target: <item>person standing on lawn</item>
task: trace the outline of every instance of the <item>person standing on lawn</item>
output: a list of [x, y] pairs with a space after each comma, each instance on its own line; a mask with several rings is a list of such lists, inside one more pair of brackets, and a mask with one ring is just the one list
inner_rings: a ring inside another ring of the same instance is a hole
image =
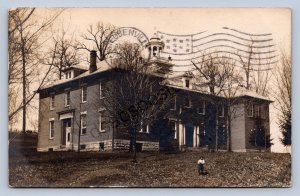
[[200, 158], [197, 163], [198, 165], [198, 171], [199, 175], [204, 175], [205, 174], [204, 171], [204, 167], [205, 161], [203, 157], [200, 157]]

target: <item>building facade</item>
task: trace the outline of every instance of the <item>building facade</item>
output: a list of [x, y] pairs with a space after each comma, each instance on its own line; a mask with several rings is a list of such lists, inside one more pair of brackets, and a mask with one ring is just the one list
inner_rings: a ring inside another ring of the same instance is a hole
[[[137, 150], [141, 151], [164, 150], [179, 150], [185, 148], [196, 148], [226, 150], [230, 146], [233, 151], [246, 151], [256, 149], [249, 143], [251, 131], [263, 127], [266, 135], [270, 133], [269, 108], [271, 101], [252, 92], [244, 91], [229, 99], [235, 104], [229, 106], [228, 99], [222, 96], [214, 96], [204, 92], [206, 87], [196, 85], [193, 73], [185, 72], [175, 74], [171, 72], [172, 66], [172, 60], [159, 57], [165, 45], [155, 36], [146, 46], [149, 52], [148, 60], [143, 62], [154, 67], [160, 75], [160, 82], [156, 86], [165, 86], [176, 90], [176, 94], [167, 109], [168, 111], [163, 118], [156, 121], [152, 124], [143, 126], [137, 134]], [[61, 151], [66, 150], [99, 151], [128, 150], [130, 145], [129, 133], [126, 127], [114, 123], [106, 115], [106, 108], [101, 105], [101, 101], [106, 99], [104, 91], [115, 78], [114, 70], [110, 69], [105, 60], [96, 64], [96, 52], [92, 51], [90, 55], [90, 64], [88, 69], [83, 67], [77, 66], [70, 67], [64, 70], [64, 78], [52, 85], [39, 90], [39, 112], [38, 151]]]

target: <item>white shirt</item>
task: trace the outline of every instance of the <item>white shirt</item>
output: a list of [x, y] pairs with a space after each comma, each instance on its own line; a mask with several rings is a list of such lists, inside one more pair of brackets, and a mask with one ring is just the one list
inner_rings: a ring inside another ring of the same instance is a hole
[[203, 159], [199, 159], [197, 163], [200, 164], [205, 164], [205, 160]]

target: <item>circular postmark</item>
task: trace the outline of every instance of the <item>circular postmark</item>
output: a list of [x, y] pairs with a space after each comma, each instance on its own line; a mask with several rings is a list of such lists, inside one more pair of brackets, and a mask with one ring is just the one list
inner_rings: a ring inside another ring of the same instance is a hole
[[[118, 47], [118, 45], [125, 41], [128, 42], [135, 44], [137, 44], [143, 48], [149, 41], [149, 39], [145, 33], [137, 28], [133, 27], [119, 27], [113, 31], [113, 33], [109, 41], [108, 47], [112, 49], [112, 52], [113, 50], [113, 49]], [[114, 53], [113, 51], [106, 60], [106, 61], [109, 65], [113, 64], [112, 61], [115, 58]]]

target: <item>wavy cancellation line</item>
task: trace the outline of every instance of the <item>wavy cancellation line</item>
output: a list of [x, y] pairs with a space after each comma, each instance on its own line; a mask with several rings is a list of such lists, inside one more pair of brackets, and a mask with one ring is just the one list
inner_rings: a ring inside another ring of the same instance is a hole
[[[203, 57], [215, 54], [217, 55], [220, 54], [230, 54], [235, 56], [244, 58], [248, 59], [249, 57], [250, 56], [246, 56], [232, 52], [223, 50], [221, 51], [215, 51], [203, 54], [201, 56], [189, 58], [180, 59], [172, 58], [172, 61], [190, 61], [190, 60], [203, 58]], [[265, 57], [259, 56], [261, 57], [255, 57], [255, 54], [254, 53], [251, 57], [251, 60], [269, 60], [274, 58], [278, 56], [278, 55], [269, 56]]]
[[240, 31], [232, 28], [226, 27], [222, 27], [222, 29], [230, 30], [238, 33], [250, 36], [268, 36], [273, 35], [271, 33], [261, 34], [252, 34]]
[[[239, 42], [234, 41], [229, 39], [216, 39], [203, 43], [197, 45], [193, 45], [193, 47], [197, 47], [207, 44], [220, 41], [221, 42], [229, 42], [239, 45], [246, 47], [249, 47], [249, 45], [243, 44]], [[275, 46], [274, 44], [269, 44], [271, 45], [255, 46], [253, 45], [250, 47], [255, 48], [267, 48]]]
[[[265, 66], [272, 65], [278, 62], [278, 60], [273, 60], [273, 61], [262, 63], [257, 63], [251, 62], [251, 65], [256, 66]], [[225, 56], [221, 58], [225, 59], [238, 62], [241, 63], [242, 63], [241, 60], [230, 57], [225, 57]], [[174, 67], [180, 67], [191, 66], [194, 64], [189, 64], [185, 65], [174, 65]], [[206, 62], [210, 60], [214, 60], [220, 58], [218, 57], [214, 57], [211, 59], [207, 59], [201, 62]], [[192, 61], [192, 60], [193, 59], [189, 60]], [[244, 62], [246, 62], [245, 60]]]
[[[190, 62], [194, 60], [202, 58], [208, 55], [217, 54], [222, 54], [222, 56], [231, 61], [239, 62], [240, 66], [233, 64], [238, 67], [242, 67], [242, 61], [248, 59], [251, 52], [253, 55], [250, 61], [253, 66], [263, 66], [272, 65], [278, 62], [277, 57], [275, 46], [272, 42], [273, 42], [272, 33], [254, 34], [245, 32], [231, 28], [227, 27], [223, 27], [221, 32], [213, 33], [208, 35], [207, 31], [204, 31], [197, 33], [185, 35], [177, 35], [173, 34], [165, 33], [159, 31], [157, 32], [163, 36], [166, 35], [165, 39], [175, 40], [172, 42], [176, 45], [176, 36], [178, 39], [182, 39], [182, 37], [186, 37], [186, 41], [191, 44], [192, 52], [188, 52], [176, 53], [171, 51], [172, 47], [168, 52], [168, 50], [162, 51], [162, 54], [168, 55], [172, 55], [172, 60], [179, 62]], [[181, 68], [195, 66], [188, 63], [184, 65], [175, 65], [174, 68]], [[234, 56], [232, 57], [227, 57], [223, 55], [226, 54]], [[254, 71], [263, 70], [261, 69], [253, 69]], [[210, 51], [215, 48], [218, 51]], [[202, 54], [206, 51], [209, 52], [206, 54]], [[250, 47], [254, 51], [250, 52]], [[230, 49], [234, 51], [231, 51], [225, 49]], [[215, 57], [212, 59], [219, 58], [220, 57]], [[182, 58], [175, 58], [180, 56]], [[178, 72], [175, 69], [174, 72]]]
[[[180, 72], [191, 71], [195, 71], [196, 69], [194, 65], [192, 64], [188, 65], [185, 65], [185, 67], [189, 70], [174, 70], [171, 72]], [[260, 69], [253, 68], [248, 69], [251, 71], [269, 71], [273, 69], [271, 68], [258, 68]], [[243, 67], [242, 65], [232, 64], [229, 63], [228, 65], [230, 65], [235, 66], [239, 68], [243, 68]], [[192, 68], [187, 68], [190, 67]]]
[[228, 33], [215, 33], [208, 35], [197, 39], [193, 39], [191, 40], [195, 42], [198, 41], [212, 37], [219, 36], [223, 36], [221, 35], [226, 36], [233, 37], [239, 39], [243, 41], [251, 42], [255, 43], [259, 43], [264, 42], [273, 41], [273, 39], [272, 38], [259, 40], [257, 39], [248, 39], [235, 35]]
[[[212, 46], [205, 48], [201, 50], [199, 49], [193, 52], [187, 53], [179, 53], [181, 54], [176, 53], [172, 53], [164, 51], [161, 52], [163, 53], [173, 55], [180, 55], [178, 56], [185, 55], [190, 55], [197, 54], [204, 51], [214, 48], [229, 48], [237, 51], [242, 52], [249, 54], [251, 52], [244, 50], [231, 46], [227, 45], [215, 45], [213, 46]], [[278, 50], [270, 50], [268, 51], [264, 51], [252, 52], [252, 54], [268, 54], [276, 52]]]
[[189, 37], [199, 35], [204, 33], [208, 31], [204, 31], [192, 34], [185, 34], [187, 35], [179, 34], [181, 35], [177, 34], [174, 34], [166, 33], [159, 31], [157, 31], [158, 34], [169, 35], [167, 36], [181, 37]]

